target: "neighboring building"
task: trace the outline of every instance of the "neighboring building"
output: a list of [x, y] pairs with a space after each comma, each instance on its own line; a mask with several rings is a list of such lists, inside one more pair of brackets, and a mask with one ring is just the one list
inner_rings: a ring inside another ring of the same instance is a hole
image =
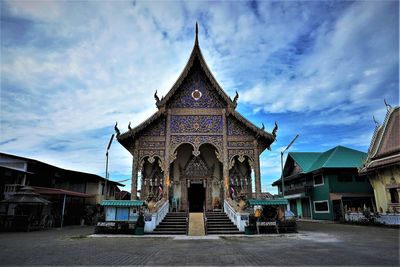
[[116, 192], [115, 195], [115, 199], [118, 200], [131, 200], [131, 193], [127, 191], [123, 190], [119, 192]]
[[374, 192], [377, 211], [380, 213], [385, 213], [400, 212], [400, 203], [399, 199], [400, 185], [400, 141], [399, 124], [400, 116], [399, 107], [389, 107], [383, 124], [376, 126], [368, 153], [368, 157], [359, 174], [367, 176], [373, 188]]
[[[337, 146], [325, 152], [318, 153], [314, 152], [289, 152], [283, 171], [284, 181], [284, 195], [289, 201], [290, 210], [296, 214], [299, 218], [310, 218], [320, 220], [340, 220], [343, 216], [345, 208], [356, 210], [361, 209], [365, 206], [373, 208], [373, 189], [366, 178], [358, 176], [358, 169], [366, 158], [367, 154], [363, 152], [341, 146]], [[281, 193], [281, 179], [273, 182], [273, 186], [278, 186]]]
[[265, 149], [269, 149], [276, 137], [277, 126], [269, 133], [251, 123], [236, 111], [238, 93], [232, 100], [220, 86], [209, 69], [200, 50], [196, 24], [196, 32], [195, 43], [189, 59], [183, 71], [169, 92], [165, 96], [160, 98], [155, 94], [156, 104], [158, 111], [140, 125], [121, 134], [116, 127], [117, 139], [133, 155], [132, 180], [132, 197], [137, 196], [138, 174], [141, 173], [141, 199], [145, 200], [151, 197], [168, 199], [171, 203], [177, 203], [178, 210], [185, 211], [198, 211], [220, 209], [226, 199], [241, 195], [251, 199], [252, 193], [252, 184], [254, 184], [256, 197], [261, 197], [260, 155]]
[[31, 186], [34, 190], [52, 202], [52, 206], [57, 214], [61, 209], [65, 197], [67, 214], [66, 223], [70, 220], [71, 223], [76, 223], [83, 214], [86, 205], [93, 205], [98, 204], [105, 199], [115, 199], [115, 193], [120, 191], [118, 186], [125, 186], [117, 182], [107, 180], [97, 175], [69, 170], [62, 169], [36, 160], [8, 154], [4, 153], [0, 153], [0, 200], [11, 198], [22, 186]]

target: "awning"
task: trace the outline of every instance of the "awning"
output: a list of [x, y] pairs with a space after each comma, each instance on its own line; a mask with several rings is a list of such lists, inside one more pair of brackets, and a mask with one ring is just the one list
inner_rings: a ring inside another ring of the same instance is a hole
[[265, 205], [263, 206], [270, 205], [286, 205], [288, 204], [288, 200], [286, 199], [251, 199], [249, 200], [248, 201], [249, 205], [253, 205], [251, 206], [258, 205]]
[[65, 195], [74, 197], [78, 197], [89, 198], [94, 196], [84, 193], [66, 190], [62, 189], [52, 188], [40, 187], [32, 186], [32, 187], [36, 193], [43, 195]]
[[100, 205], [102, 206], [106, 206], [123, 207], [133, 207], [142, 206], [144, 205], [144, 201], [142, 200], [103, 200]]

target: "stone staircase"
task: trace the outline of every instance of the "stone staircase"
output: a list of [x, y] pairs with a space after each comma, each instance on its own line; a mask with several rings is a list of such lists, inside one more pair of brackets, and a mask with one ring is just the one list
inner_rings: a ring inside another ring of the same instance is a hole
[[227, 215], [223, 212], [206, 212], [206, 219], [207, 217], [206, 226], [206, 234], [243, 234], [243, 232], [239, 231], [237, 227], [233, 224]]
[[164, 235], [186, 235], [187, 233], [187, 216], [188, 216], [186, 212], [169, 212], [162, 221], [151, 234]]

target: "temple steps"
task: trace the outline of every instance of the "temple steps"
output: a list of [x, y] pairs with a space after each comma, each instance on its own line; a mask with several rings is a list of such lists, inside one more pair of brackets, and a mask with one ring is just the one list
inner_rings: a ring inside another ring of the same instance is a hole
[[183, 212], [169, 212], [165, 217], [163, 220], [156, 228], [152, 233], [152, 234], [163, 235], [186, 235], [187, 231], [187, 213]]
[[206, 212], [206, 226], [207, 234], [240, 234], [244, 233], [240, 231], [239, 230], [231, 221], [227, 215], [223, 212]]

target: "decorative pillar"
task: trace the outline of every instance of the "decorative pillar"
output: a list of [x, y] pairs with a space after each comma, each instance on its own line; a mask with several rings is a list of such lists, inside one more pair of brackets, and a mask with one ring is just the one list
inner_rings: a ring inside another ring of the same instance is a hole
[[254, 161], [255, 181], [255, 188], [256, 198], [260, 198], [261, 194], [261, 186], [260, 167], [260, 162], [259, 157], [258, 144], [256, 139], [254, 142]]
[[136, 200], [137, 198], [137, 188], [138, 172], [139, 162], [138, 140], [136, 140], [134, 146], [133, 156], [132, 165], [132, 171], [131, 190], [131, 198], [132, 200]]
[[186, 178], [181, 180], [181, 197], [180, 206], [181, 204], [180, 210], [187, 211], [188, 211], [188, 201], [187, 196], [188, 186], [188, 182]]
[[[224, 188], [224, 199], [226, 199], [230, 198], [230, 194], [229, 193], [230, 189], [229, 168], [228, 156], [227, 139], [227, 126], [226, 109], [222, 109], [223, 129], [223, 174]], [[223, 205], [223, 201], [221, 204]]]
[[163, 197], [165, 200], [169, 200], [169, 187], [171, 186], [169, 168], [170, 164], [170, 119], [171, 115], [170, 113], [170, 109], [169, 109], [165, 112], [167, 113], [166, 118], [166, 138], [165, 142], [164, 163], [164, 167], [163, 165], [164, 171], [164, 188]]
[[210, 178], [205, 180], [204, 179], [203, 186], [205, 185], [206, 192], [205, 207], [206, 211], [212, 210], [213, 207], [212, 202], [212, 179]]

